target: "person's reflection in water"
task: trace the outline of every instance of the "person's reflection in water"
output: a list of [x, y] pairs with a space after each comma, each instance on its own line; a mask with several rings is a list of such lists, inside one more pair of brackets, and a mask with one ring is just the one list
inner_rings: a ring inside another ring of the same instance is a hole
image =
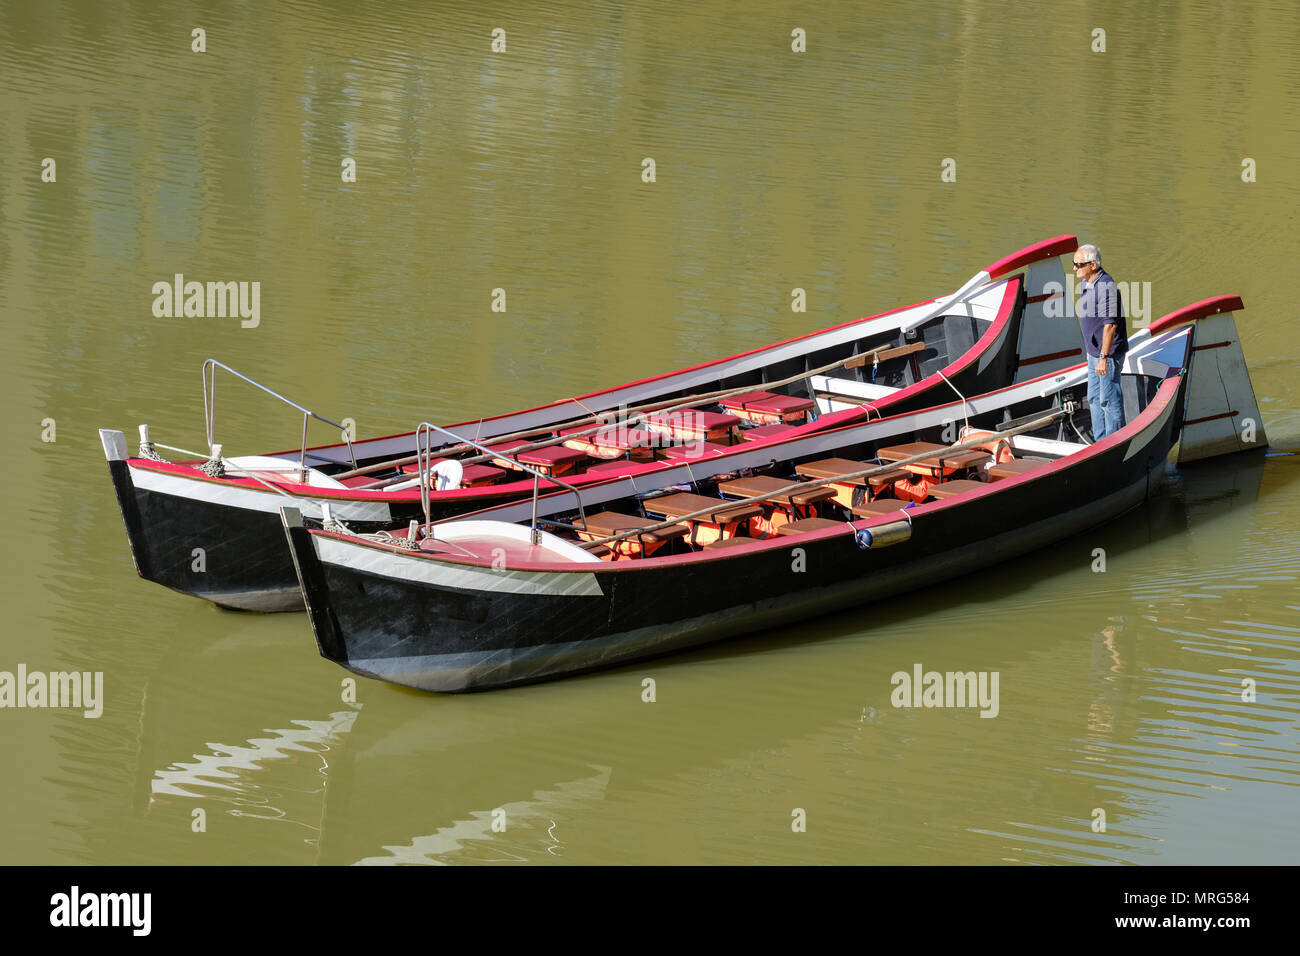
[[1098, 635], [1099, 639], [1093, 641], [1091, 668], [1094, 677], [1099, 677], [1102, 683], [1100, 692], [1090, 705], [1088, 716], [1088, 731], [1097, 734], [1109, 734], [1113, 731], [1115, 710], [1120, 701], [1121, 690], [1119, 677], [1123, 674], [1126, 666], [1115, 637], [1123, 630], [1123, 618], [1112, 618], [1112, 623], [1102, 628]]

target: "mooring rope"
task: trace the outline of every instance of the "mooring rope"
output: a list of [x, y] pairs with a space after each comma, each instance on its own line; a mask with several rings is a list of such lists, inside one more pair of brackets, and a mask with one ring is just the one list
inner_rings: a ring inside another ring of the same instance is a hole
[[137, 457], [162, 463], [170, 463], [157, 452], [154, 441], [141, 441], [139, 447]]

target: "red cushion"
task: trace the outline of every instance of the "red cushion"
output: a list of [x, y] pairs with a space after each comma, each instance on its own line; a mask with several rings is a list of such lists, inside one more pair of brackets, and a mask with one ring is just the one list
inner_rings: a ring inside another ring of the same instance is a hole
[[[655, 439], [654, 434], [644, 428], [632, 427], [607, 426], [591, 434], [583, 436], [578, 440], [601, 446], [626, 449], [649, 446]], [[563, 430], [559, 433], [564, 436], [584, 431], [593, 426], [581, 426]]]
[[744, 409], [777, 414], [786, 414], [806, 411], [812, 408], [813, 404], [812, 400], [780, 395], [774, 395], [764, 398], [749, 400], [744, 405]]
[[778, 397], [775, 393], [760, 390], [720, 399], [720, 403], [723, 407], [741, 409], [745, 408], [750, 401], [761, 401]]
[[466, 485], [498, 479], [505, 474], [505, 470], [486, 464], [476, 464], [465, 467], [463, 471], [462, 486]]
[[709, 430], [737, 425], [740, 421], [736, 416], [693, 409], [681, 409], [672, 411], [652, 413], [647, 419], [652, 423], [679, 428], [689, 428], [695, 430]]
[[521, 452], [514, 456], [520, 462], [532, 465], [552, 466], [563, 464], [573, 463], [587, 457], [585, 452], [560, 446], [549, 446], [528, 451]]

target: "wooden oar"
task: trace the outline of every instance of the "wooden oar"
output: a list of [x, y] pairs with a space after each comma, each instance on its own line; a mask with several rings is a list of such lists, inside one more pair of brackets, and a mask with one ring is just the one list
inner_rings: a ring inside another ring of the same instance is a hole
[[[520, 452], [545, 447], [592, 434], [610, 427], [632, 425], [647, 418], [646, 412], [669, 412], [687, 408], [693, 405], [763, 388], [775, 388], [841, 367], [848, 369], [860, 367], [873, 359], [885, 360], [911, 354], [925, 346], [918, 344], [899, 347], [884, 345], [831, 364], [803, 372], [785, 379], [761, 383], [757, 386], [744, 386], [670, 400], [671, 404], [655, 407], [658, 403], [626, 410], [628, 415], [621, 422], [607, 422], [582, 431], [560, 436], [510, 449], [506, 456], [515, 455]], [[461, 460], [462, 465], [474, 464], [497, 457], [484, 454]]]
[[[972, 297], [989, 283], [1037, 261], [1070, 252], [1077, 248], [1077, 238], [1072, 235], [1064, 235], [1029, 246], [1001, 259], [978, 272], [951, 295], [934, 301], [921, 315], [902, 324], [898, 331], [906, 332], [918, 327]], [[358, 468], [332, 476], [338, 480], [417, 462], [419, 455], [412, 455]], [[524, 431], [491, 438], [495, 443], [536, 436], [589, 421], [597, 416], [586, 416], [567, 423]], [[808, 371], [780, 383], [765, 383], [710, 394], [715, 398], [730, 394], [737, 394], [763, 387], [774, 387], [837, 367], [844, 363], [836, 363], [820, 371]], [[440, 455], [460, 454], [470, 448], [464, 444], [439, 450]], [[400, 477], [366, 485], [367, 490], [408, 479]], [[657, 402], [627, 410], [633, 412], [656, 410]], [[693, 396], [685, 404], [707, 400], [707, 396]], [[863, 354], [867, 357], [888, 347], [883, 346]], [[594, 427], [584, 434], [592, 434], [608, 424]], [[671, 399], [664, 404], [683, 400]]]
[[645, 527], [623, 532], [593, 541], [579, 543], [579, 547], [590, 549], [623, 539], [662, 530], [684, 521], [716, 513], [719, 509], [765, 501], [807, 489], [855, 478], [867, 477], [920, 461], [971, 450], [987, 443], [1041, 428], [1065, 415], [1069, 409], [1064, 406], [1051, 414], [1017, 427], [944, 448], [940, 451], [925, 452], [897, 461], [827, 478], [796, 482], [771, 492], [740, 499], [727, 499], [723, 506], [713, 506]]
[[[519, 446], [497, 456], [482, 454], [461, 460], [463, 466], [553, 445], [592, 434], [611, 427], [630, 425], [644, 419], [646, 412], [676, 410], [700, 403], [760, 389], [778, 387], [841, 367], [854, 368], [864, 365], [871, 360], [905, 356], [917, 350], [917, 345], [899, 346], [885, 344], [839, 361], [776, 381], [736, 387], [679, 398], [665, 399], [624, 410], [626, 417], [620, 421], [604, 422], [581, 431]], [[567, 423], [492, 438], [491, 441], [503, 443], [523, 437], [544, 434], [582, 424], [597, 415]], [[418, 454], [334, 476], [339, 479], [370, 471], [418, 462]], [[362, 485], [359, 489], [374, 489], [409, 480], [408, 474]], [[470, 448], [464, 444], [438, 450], [438, 455], [445, 456], [456, 454]]]

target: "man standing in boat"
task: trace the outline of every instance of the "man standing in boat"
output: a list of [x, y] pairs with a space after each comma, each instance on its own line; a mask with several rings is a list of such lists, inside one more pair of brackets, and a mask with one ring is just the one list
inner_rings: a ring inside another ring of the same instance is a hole
[[1072, 262], [1076, 277], [1082, 283], [1078, 309], [1078, 315], [1088, 358], [1088, 380], [1087, 395], [1091, 414], [1093, 438], [1098, 441], [1122, 428], [1126, 423], [1120, 376], [1128, 346], [1127, 328], [1121, 295], [1114, 279], [1101, 268], [1101, 253], [1096, 245], [1086, 244], [1078, 247]]

